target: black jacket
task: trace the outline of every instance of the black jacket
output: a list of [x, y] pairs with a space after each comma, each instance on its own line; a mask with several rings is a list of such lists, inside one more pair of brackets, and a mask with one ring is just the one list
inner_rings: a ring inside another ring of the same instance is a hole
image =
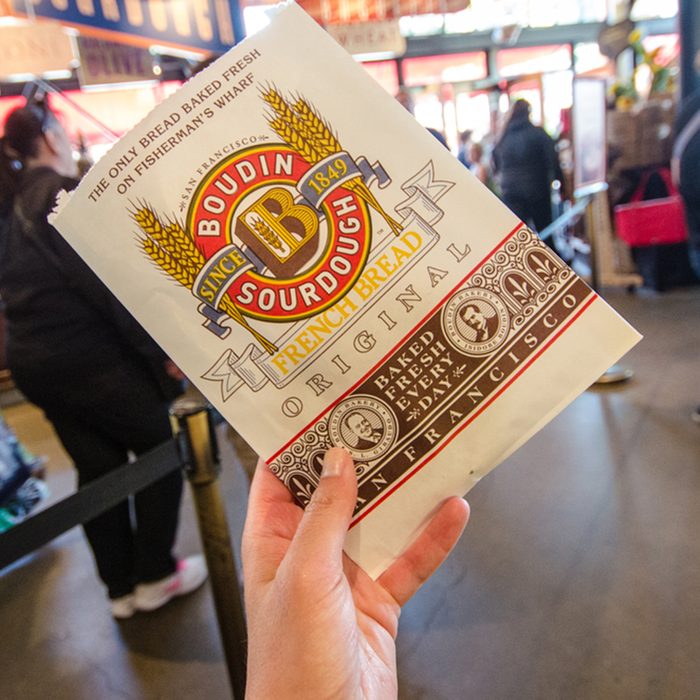
[[49, 167], [31, 169], [25, 173], [9, 219], [0, 239], [0, 293], [5, 307], [8, 341], [8, 365], [43, 372], [70, 372], [79, 377], [82, 369], [109, 368], [112, 363], [135, 362], [147, 365], [163, 394], [164, 399], [173, 399], [180, 391], [180, 384], [164, 372], [166, 356], [64, 239], [46, 220], [53, 207], [58, 190], [75, 188], [77, 181], [59, 175]]
[[551, 182], [556, 179], [561, 179], [561, 170], [554, 142], [543, 129], [532, 124], [529, 120], [523, 119], [509, 124], [508, 128], [494, 149], [492, 158], [495, 171], [499, 176], [499, 185], [503, 195], [530, 199], [549, 198]]
[[[700, 132], [698, 132], [688, 142], [680, 158], [680, 189], [687, 201], [694, 201], [696, 208], [700, 209]], [[685, 99], [680, 108], [675, 125], [675, 136], [677, 137], [688, 123], [700, 109], [700, 90]]]

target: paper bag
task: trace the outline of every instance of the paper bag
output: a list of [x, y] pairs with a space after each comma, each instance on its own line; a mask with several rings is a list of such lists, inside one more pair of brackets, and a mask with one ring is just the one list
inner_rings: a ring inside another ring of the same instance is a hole
[[269, 27], [239, 45], [161, 104], [90, 171], [75, 193], [64, 197], [54, 224], [183, 370], [280, 477], [301, 504], [307, 503], [318, 481], [323, 454], [332, 444], [346, 447], [355, 459], [360, 492], [345, 551], [372, 575], [378, 575], [410, 541], [442, 498], [465, 492], [579, 394], [637, 341], [638, 335], [543, 244], [296, 5], [281, 9]]

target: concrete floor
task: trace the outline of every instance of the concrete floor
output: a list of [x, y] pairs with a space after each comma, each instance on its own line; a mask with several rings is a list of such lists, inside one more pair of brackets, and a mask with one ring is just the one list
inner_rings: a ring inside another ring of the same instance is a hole
[[[398, 643], [401, 698], [406, 700], [511, 699], [700, 699], [700, 445], [700, 426], [689, 421], [689, 411], [700, 402], [700, 288], [653, 296], [609, 292], [608, 298], [647, 338], [624, 360], [637, 374], [628, 384], [588, 391], [537, 436], [479, 484], [469, 495], [473, 518], [455, 552], [441, 570], [404, 609]], [[159, 611], [117, 624], [110, 616], [81, 533], [77, 528], [0, 574], [0, 699], [71, 699], [229, 698], [228, 684], [208, 587]], [[37, 410], [25, 405], [6, 410], [7, 419], [33, 449], [49, 457], [49, 479], [55, 500], [73, 490], [73, 476], [68, 463]], [[238, 544], [245, 510], [246, 481], [238, 457], [222, 439], [223, 483], [234, 541]], [[190, 499], [183, 510], [179, 552], [199, 550]]]

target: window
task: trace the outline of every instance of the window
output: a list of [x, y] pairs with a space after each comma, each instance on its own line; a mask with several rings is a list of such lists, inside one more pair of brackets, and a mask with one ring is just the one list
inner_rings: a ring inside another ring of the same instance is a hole
[[[487, 31], [500, 27], [516, 24], [523, 27], [545, 27], [586, 22], [601, 22], [607, 20], [608, 0], [471, 0], [470, 6], [463, 11], [442, 15], [427, 15], [401, 18], [401, 29], [405, 36], [431, 35], [443, 32], [450, 33], [463, 33]], [[654, 7], [659, 4], [659, 0], [638, 0], [638, 4], [644, 3]], [[668, 4], [676, 6], [675, 12], [669, 13], [665, 8], [663, 16], [673, 16], [677, 11], [677, 0], [671, 0]]]
[[472, 81], [485, 78], [487, 74], [487, 67], [486, 54], [482, 52], [467, 53], [404, 59], [403, 63], [404, 81], [407, 86], [414, 86]]
[[379, 61], [375, 62], [370, 62], [361, 64], [365, 69], [390, 95], [394, 96], [398, 91], [399, 85], [397, 67], [395, 61]]
[[633, 7], [631, 14], [631, 20], [636, 20], [660, 18], [668, 18], [675, 17], [678, 13], [678, 0], [665, 0], [661, 2], [658, 0], [637, 0]]
[[529, 47], [499, 50], [497, 54], [497, 69], [500, 77], [514, 77], [533, 74], [566, 70], [571, 69], [571, 53], [569, 45], [554, 45], [550, 46]]

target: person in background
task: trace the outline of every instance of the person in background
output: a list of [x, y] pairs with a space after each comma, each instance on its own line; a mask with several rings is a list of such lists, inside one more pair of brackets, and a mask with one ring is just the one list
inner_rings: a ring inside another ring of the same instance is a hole
[[469, 167], [470, 171], [484, 184], [492, 190], [490, 170], [488, 161], [484, 156], [484, 149], [480, 142], [471, 142], [469, 149], [469, 156], [471, 163]]
[[514, 103], [501, 135], [493, 150], [492, 159], [494, 172], [497, 176], [503, 202], [525, 223], [540, 232], [552, 222], [551, 186], [555, 180], [564, 181], [554, 142], [542, 128], [532, 124], [530, 120], [530, 105], [525, 99], [519, 99]]
[[430, 127], [426, 127], [428, 132], [432, 134], [445, 148], [449, 150], [449, 147], [445, 136], [442, 132], [437, 129]]
[[0, 412], [0, 534], [25, 519], [49, 494], [49, 490], [44, 480], [45, 474], [44, 459], [34, 456], [19, 440], [14, 431], [6, 422]]
[[676, 185], [684, 201], [688, 230], [690, 262], [694, 272], [700, 279], [700, 90], [685, 98], [679, 110], [674, 127], [675, 136], [672, 163], [672, 171]]
[[[687, 226], [690, 264], [696, 276], [700, 279], [700, 90], [688, 96], [681, 105], [674, 128], [675, 135], [672, 162], [672, 172], [675, 183], [684, 201]], [[691, 413], [692, 420], [700, 424], [700, 404]]]
[[409, 89], [405, 86], [401, 86], [395, 95], [395, 99], [408, 111], [413, 115], [415, 106], [413, 98]]
[[473, 161], [470, 155], [470, 150], [472, 134], [472, 130], [466, 130], [459, 133], [459, 141], [458, 160], [466, 167], [470, 169], [473, 163]]
[[455, 496], [443, 502], [419, 536], [375, 581], [342, 552], [357, 497], [357, 481], [350, 453], [334, 446], [325, 455], [320, 482], [305, 512], [294, 502], [291, 493], [261, 460], [258, 464], [251, 489], [242, 547], [245, 598], [248, 626], [247, 698], [371, 698], [375, 700], [396, 699], [398, 691], [395, 643], [400, 609], [446, 558], [465, 527], [469, 512], [467, 502]]
[[[8, 365], [17, 386], [30, 401], [42, 408], [76, 467], [80, 487], [125, 463], [130, 453], [141, 454], [171, 438], [168, 403], [181, 392], [178, 370], [46, 219], [60, 190], [76, 187], [77, 167], [68, 135], [46, 103], [31, 102], [7, 115], [0, 147], [0, 195], [6, 219], [0, 243], [0, 294], [6, 306]], [[114, 618], [128, 618], [137, 610], [152, 610], [202, 584], [208, 574], [201, 555], [177, 561], [172, 552], [178, 521], [183, 480], [178, 469], [133, 497], [133, 520], [127, 500], [83, 525], [100, 577], [106, 586]]]
[[[395, 99], [408, 111], [414, 116], [414, 102], [410, 91], [403, 85], [396, 94]], [[437, 129], [430, 127], [426, 127], [429, 132], [446, 148], [449, 149], [445, 135]]]

